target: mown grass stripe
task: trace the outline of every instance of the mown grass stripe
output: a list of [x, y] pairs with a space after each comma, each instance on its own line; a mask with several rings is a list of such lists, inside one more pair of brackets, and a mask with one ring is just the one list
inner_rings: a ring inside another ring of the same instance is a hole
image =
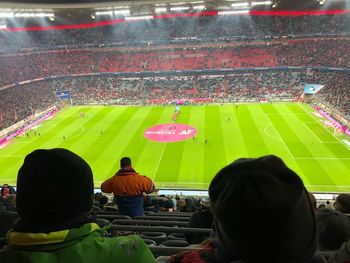
[[[213, 106], [207, 106], [205, 109], [205, 135], [203, 143], [204, 155], [204, 176], [208, 178], [213, 178], [218, 171], [224, 166], [227, 165], [226, 158], [226, 153], [224, 147], [224, 143], [222, 135], [223, 134], [222, 125], [221, 121], [219, 108], [220, 106], [215, 105]], [[207, 143], [204, 141], [207, 140]]]
[[278, 107], [277, 109], [274, 104], [266, 111], [276, 113], [270, 116], [271, 120], [274, 124], [279, 133], [284, 140], [289, 149], [294, 156], [303, 156], [311, 158], [308, 162], [298, 160], [299, 166], [294, 168], [298, 174], [298, 169], [302, 170], [302, 175], [301, 175], [304, 180], [311, 180], [303, 176], [306, 174], [310, 174], [310, 168], [313, 168], [313, 173], [317, 174], [321, 174], [320, 178], [314, 178], [317, 179], [317, 184], [330, 184], [335, 185], [334, 181], [329, 177], [327, 171], [320, 166], [318, 161], [312, 158], [314, 157], [313, 155], [295, 133], [294, 130], [298, 132], [298, 127], [290, 125], [282, 116], [278, 114]]
[[243, 136], [247, 151], [249, 157], [259, 157], [265, 155], [269, 153], [268, 147], [265, 142], [260, 136], [257, 136], [260, 132], [256, 125], [253, 117], [249, 109], [249, 105], [240, 105], [236, 110], [236, 114], [239, 126]]
[[235, 111], [236, 110], [234, 105], [224, 105], [219, 108], [220, 113], [218, 114], [221, 119], [221, 127], [223, 132], [222, 134], [225, 154], [226, 164], [230, 163], [234, 160], [242, 157], [243, 156], [248, 156], [246, 146], [244, 142], [244, 138], [241, 129], [240, 129]]
[[[189, 180], [188, 176], [182, 177], [179, 172], [181, 168], [181, 165], [185, 165], [181, 162], [187, 162], [183, 158], [185, 143], [184, 141], [177, 142], [167, 143], [164, 149], [163, 155], [160, 158], [159, 166], [157, 172], [155, 176], [155, 180], [163, 182], [170, 181], [179, 182], [177, 181], [185, 182]], [[181, 112], [176, 122], [184, 124], [188, 123], [189, 117], [188, 110], [183, 106]], [[177, 160], [177, 164], [174, 166], [174, 160]]]
[[[129, 156], [133, 161], [134, 166], [137, 162], [138, 155], [134, 154], [143, 147], [139, 140], [134, 139], [142, 135], [138, 134], [142, 128], [143, 123], [148, 121], [151, 116], [157, 116], [152, 114], [155, 110], [154, 108], [148, 107], [142, 110], [140, 107], [132, 107], [132, 112], [123, 112], [120, 117], [116, 122], [116, 126], [111, 126], [114, 133], [112, 137], [113, 138], [109, 143], [104, 152], [104, 158], [107, 158], [107, 164], [105, 161], [105, 167], [104, 172], [100, 174], [100, 180], [104, 180], [109, 177], [113, 176], [115, 172], [119, 170], [120, 166], [119, 160], [125, 156]], [[128, 150], [130, 146], [130, 144], [134, 144], [134, 149], [132, 152]]]

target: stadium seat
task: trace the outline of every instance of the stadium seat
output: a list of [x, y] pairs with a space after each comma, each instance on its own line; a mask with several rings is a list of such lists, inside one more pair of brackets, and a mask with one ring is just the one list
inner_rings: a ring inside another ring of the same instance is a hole
[[95, 221], [96, 224], [98, 224], [98, 226], [102, 228], [108, 225], [111, 225], [112, 224], [109, 220], [101, 218], [97, 218]]
[[142, 237], [144, 239], [150, 239], [156, 242], [158, 245], [164, 241], [168, 240], [167, 239], [167, 237], [165, 233], [161, 232], [142, 232], [141, 234], [140, 232], [140, 237]]
[[159, 245], [161, 246], [170, 247], [186, 247], [190, 244], [186, 243], [188, 242], [184, 240], [167, 240], [163, 242]]
[[153, 247], [157, 246], [157, 244], [154, 240], [145, 238], [143, 238], [144, 241], [148, 247]]
[[185, 234], [183, 233], [170, 233], [172, 234], [168, 235], [168, 240], [185, 240]]

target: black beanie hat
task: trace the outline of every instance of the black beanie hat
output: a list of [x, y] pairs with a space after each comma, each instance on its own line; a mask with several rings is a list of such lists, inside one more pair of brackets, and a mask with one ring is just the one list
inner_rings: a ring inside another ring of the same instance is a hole
[[344, 213], [350, 213], [350, 195], [348, 194], [339, 194], [336, 199], [336, 202], [340, 204], [342, 206], [338, 210]]
[[350, 237], [350, 221], [346, 215], [333, 209], [323, 208], [318, 210], [316, 217], [318, 225], [318, 231], [319, 243], [322, 250], [338, 250], [344, 242], [348, 241]]
[[93, 200], [93, 175], [90, 167], [82, 158], [70, 151], [65, 149], [56, 148], [47, 150], [43, 149], [36, 150], [26, 156], [23, 164], [19, 170], [17, 181], [17, 211], [21, 220], [29, 224], [44, 225], [60, 224], [89, 211], [91, 209]]
[[219, 171], [210, 184], [209, 193], [212, 209], [216, 222], [219, 239], [234, 256], [247, 263], [254, 262], [308, 262], [312, 260], [317, 245], [316, 234], [316, 227], [314, 210], [309, 199], [307, 191], [298, 175], [287, 167], [281, 159], [272, 155], [252, 159], [239, 159]]
[[123, 157], [120, 161], [120, 167], [132, 166], [131, 165], [131, 159], [128, 157]]

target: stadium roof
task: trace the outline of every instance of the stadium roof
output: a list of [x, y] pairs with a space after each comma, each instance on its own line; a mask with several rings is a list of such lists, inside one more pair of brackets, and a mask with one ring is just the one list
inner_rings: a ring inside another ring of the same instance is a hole
[[[49, 8], [56, 9], [79, 8], [89, 8], [119, 6], [123, 5], [142, 6], [146, 5], [151, 6], [171, 4], [189, 4], [202, 3], [212, 8], [237, 2], [243, 2], [264, 1], [262, 0], [220, 0], [222, 1], [207, 0], [203, 1], [199, 0], [183, 0], [179, 1], [173, 0], [166, 0], [152, 1], [148, 0], [142, 1], [133, 1], [103, 0], [9, 0], [0, 2], [0, 9], [5, 7], [22, 9], [25, 8]], [[345, 8], [346, 3], [350, 4], [350, 0], [271, 0], [271, 7], [278, 9], [298, 10], [326, 8], [336, 9]]]

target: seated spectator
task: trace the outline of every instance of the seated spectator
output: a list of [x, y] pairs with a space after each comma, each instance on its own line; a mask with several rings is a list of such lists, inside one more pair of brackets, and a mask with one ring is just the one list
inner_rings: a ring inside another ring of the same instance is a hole
[[302, 181], [297, 174], [288, 168], [279, 157], [270, 155], [258, 158], [246, 158], [237, 160], [219, 171], [210, 184], [209, 191], [210, 200], [213, 213], [217, 239], [207, 242], [202, 249], [172, 256], [169, 262], [233, 262], [237, 261], [246, 263], [267, 262], [272, 263], [295, 262], [314, 262], [314, 255], [317, 245], [315, 216], [314, 210]]
[[335, 202], [333, 204], [334, 208], [339, 211], [343, 213], [350, 214], [350, 195], [348, 194], [339, 194], [336, 198]]
[[348, 241], [350, 237], [350, 222], [346, 215], [333, 209], [323, 208], [318, 211], [316, 215], [318, 226], [318, 230], [319, 250], [338, 250], [344, 242]]
[[[93, 176], [90, 166], [79, 156], [65, 149], [55, 149], [46, 150], [36, 150], [27, 155], [18, 173], [17, 184], [17, 207], [19, 218], [14, 227], [7, 235], [7, 245], [0, 252], [0, 262], [63, 262], [156, 262], [150, 251], [140, 237], [136, 236], [109, 238], [102, 238], [103, 231], [94, 223], [90, 213], [93, 201]], [[41, 189], [41, 191], [33, 191], [33, 189]]]
[[14, 224], [18, 217], [17, 213], [9, 210], [0, 202], [0, 240], [1, 238], [1, 237], [5, 237], [7, 233], [14, 225]]
[[195, 207], [195, 203], [193, 198], [191, 197], [186, 197], [185, 200], [185, 205], [179, 210], [182, 212], [194, 212], [196, 210]]
[[8, 184], [4, 184], [1, 190], [0, 191], [0, 195], [4, 197], [7, 197], [7, 195], [13, 194], [17, 193], [16, 192], [13, 187], [9, 186]]
[[[188, 227], [195, 228], [212, 228], [213, 226], [213, 215], [210, 208], [210, 203], [207, 201], [203, 201], [201, 204], [201, 208], [197, 211], [193, 213], [190, 219]], [[208, 235], [194, 234], [187, 234], [186, 237], [186, 241], [190, 244], [197, 244], [201, 243], [207, 239], [208, 239]]]
[[95, 211], [99, 211], [104, 210], [104, 206], [108, 203], [108, 197], [104, 196], [102, 193], [95, 193], [94, 196], [93, 210]]
[[177, 200], [177, 205], [176, 206], [178, 211], [182, 211], [182, 210], [185, 205], [185, 200], [182, 199], [178, 197], [176, 200]]
[[144, 215], [143, 204], [143, 193], [151, 193], [154, 189], [154, 185], [151, 179], [147, 178], [149, 177], [139, 175], [133, 168], [131, 164], [131, 159], [128, 157], [123, 157], [120, 161], [120, 170], [112, 177], [107, 180], [101, 184], [101, 188], [102, 192], [107, 193], [113, 193], [120, 212], [121, 214], [126, 215], [133, 217], [137, 216]]
[[165, 211], [170, 212], [174, 211], [174, 204], [172, 200], [164, 195], [158, 195], [160, 196], [153, 197], [153, 198], [152, 202], [155, 208], [160, 211]]

